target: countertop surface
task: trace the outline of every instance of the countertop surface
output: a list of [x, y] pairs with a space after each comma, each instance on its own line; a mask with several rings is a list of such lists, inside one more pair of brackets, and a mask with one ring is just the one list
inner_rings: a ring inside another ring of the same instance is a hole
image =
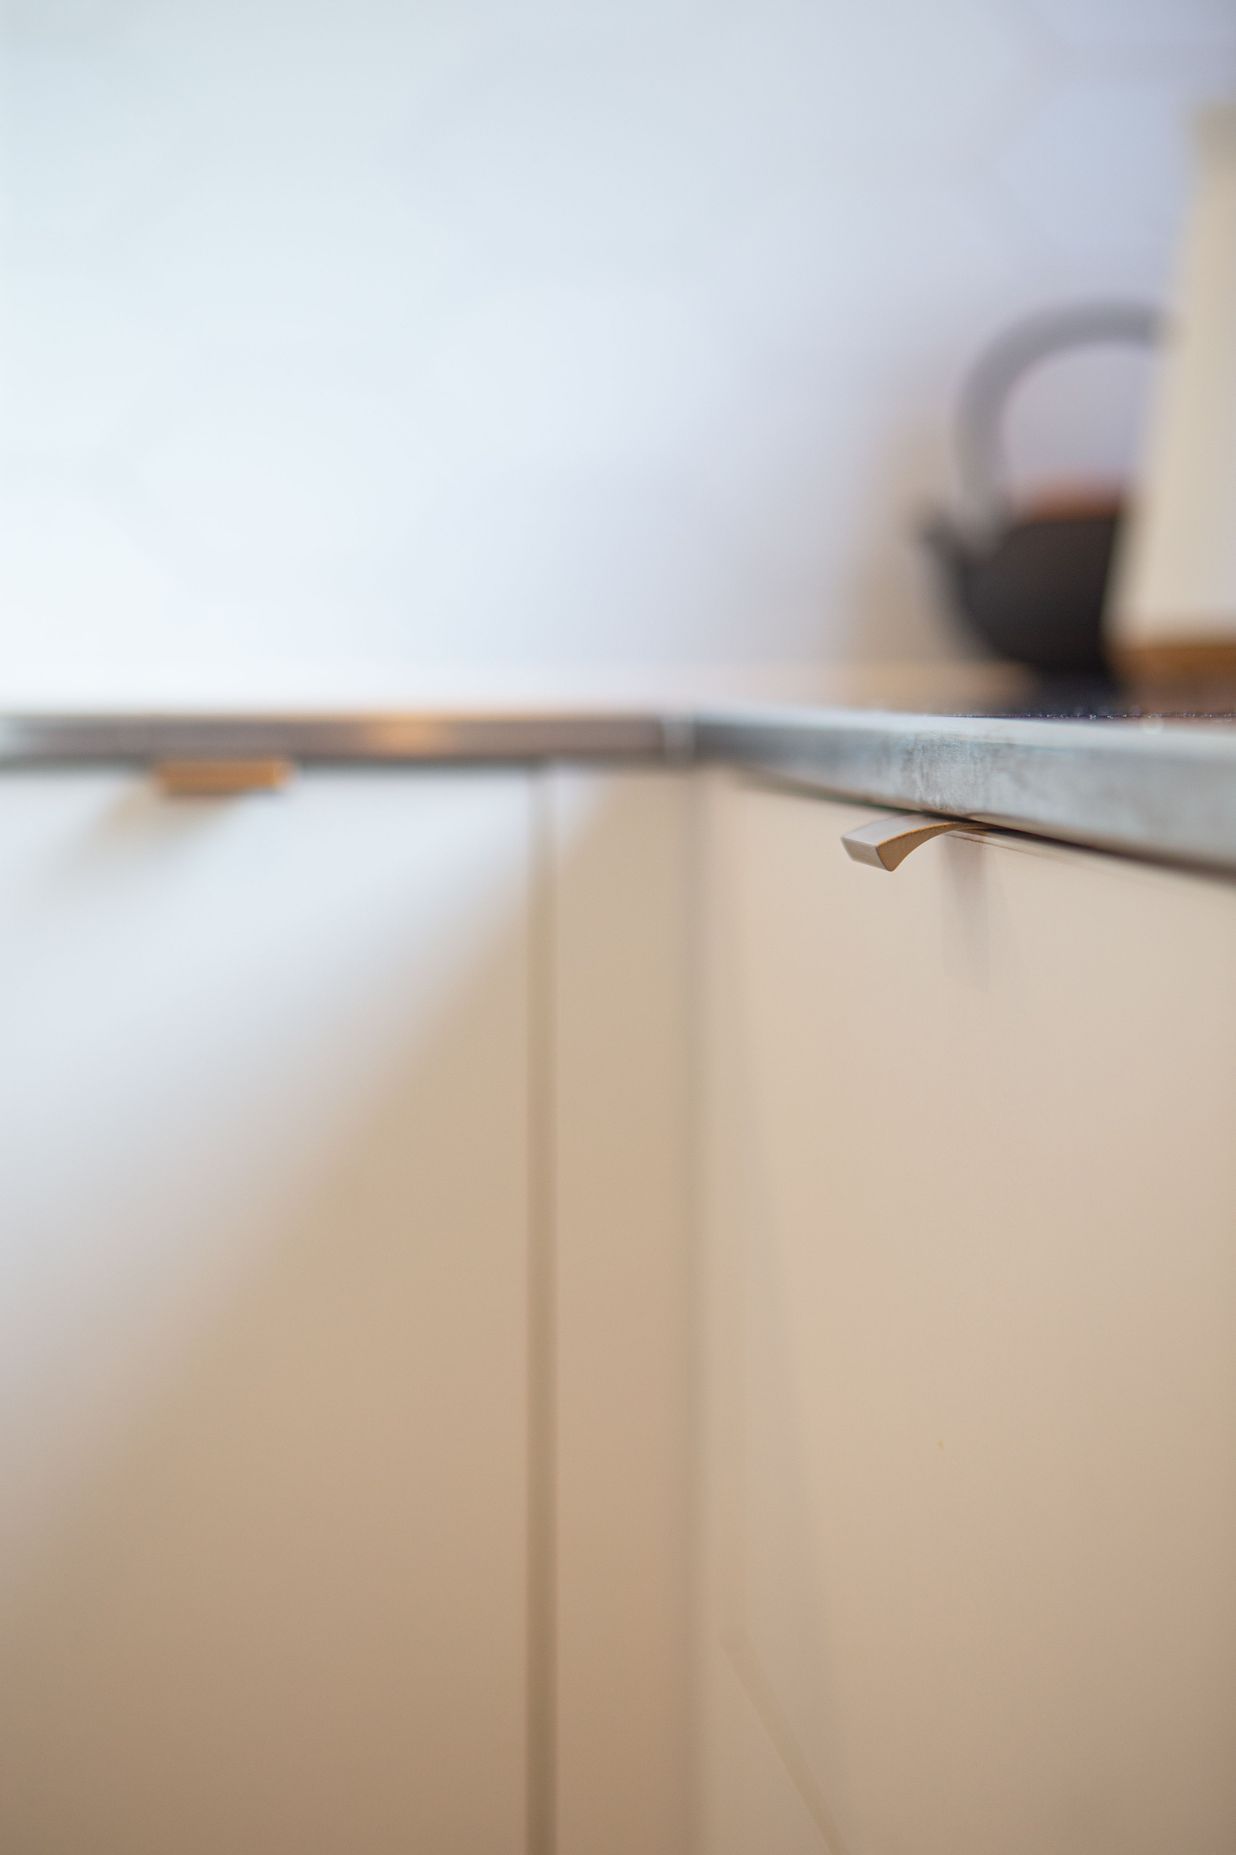
[[1236, 872], [1236, 719], [1217, 715], [1006, 713], [999, 714], [746, 705], [702, 714], [695, 720], [694, 747], [697, 758], [724, 761], [810, 789], [885, 806], [942, 814], [1136, 856]]
[[893, 808], [939, 813], [1122, 853], [1236, 873], [1236, 707], [1229, 692], [1190, 697], [1021, 686], [978, 700], [954, 700], [938, 685], [891, 701], [691, 702], [647, 700], [616, 706], [589, 701], [556, 701], [546, 706], [436, 703], [385, 712], [370, 708], [339, 712], [11, 713], [0, 717], [0, 770], [151, 763], [163, 760], [279, 756], [303, 765], [528, 764], [549, 761], [726, 765], [817, 792]]

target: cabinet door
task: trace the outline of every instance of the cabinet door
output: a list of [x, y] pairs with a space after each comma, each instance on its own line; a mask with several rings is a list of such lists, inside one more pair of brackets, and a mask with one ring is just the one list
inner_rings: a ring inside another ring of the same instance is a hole
[[709, 1854], [1058, 1855], [1228, 1855], [1236, 1836], [1236, 885], [1007, 837], [938, 839], [891, 877], [848, 862], [839, 835], [872, 813], [815, 798], [745, 786], [716, 775], [710, 796], [706, 857], [707, 1010], [704, 1271], [709, 1303], [704, 1813]]
[[365, 772], [308, 774], [287, 796], [215, 802], [161, 800], [138, 778], [98, 773], [9, 775], [0, 784], [0, 1132], [4, 1152], [0, 1221], [0, 1519], [0, 1846], [27, 1855], [499, 1854], [524, 1848], [529, 792], [521, 777]]

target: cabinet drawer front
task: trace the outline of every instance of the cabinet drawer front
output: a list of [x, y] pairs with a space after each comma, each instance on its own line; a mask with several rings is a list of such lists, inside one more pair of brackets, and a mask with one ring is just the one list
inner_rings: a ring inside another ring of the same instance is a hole
[[846, 860], [840, 834], [873, 814], [859, 808], [717, 780], [709, 796], [705, 859], [708, 1028], [704, 1230], [709, 1298], [710, 1743], [706, 1785], [713, 1849], [731, 1849], [774, 1821], [800, 1825], [762, 1846], [806, 1849], [821, 1833], [847, 1855], [1207, 1851], [1236, 1847], [1236, 1314], [1236, 886], [1010, 838], [943, 838], [915, 853], [891, 882]]
[[311, 772], [284, 794], [184, 802], [129, 774], [24, 772], [0, 783], [1, 1121], [5, 1133], [0, 1314], [0, 1667], [0, 1847], [135, 1855], [475, 1849], [517, 1855], [524, 1841], [528, 1175], [528, 780], [517, 776]]

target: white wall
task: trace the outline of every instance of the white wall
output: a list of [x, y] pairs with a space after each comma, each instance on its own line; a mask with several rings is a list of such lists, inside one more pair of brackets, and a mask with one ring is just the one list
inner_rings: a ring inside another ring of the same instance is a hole
[[[1094, 289], [1160, 293], [1188, 162], [1183, 120], [1193, 102], [1233, 83], [1236, 10], [1222, 0], [682, 0], [526, 0], [83, 0], [10, 0], [2, 30], [4, 246], [0, 696], [274, 693], [346, 689], [360, 677], [407, 689], [426, 668], [519, 672], [919, 654], [954, 648], [905, 533], [922, 504], [947, 488], [947, 411], [961, 366], [984, 336], [1027, 306]], [[1136, 369], [1111, 361], [1085, 371], [1071, 362], [1017, 420], [1026, 458], [1112, 465], [1129, 451]]]

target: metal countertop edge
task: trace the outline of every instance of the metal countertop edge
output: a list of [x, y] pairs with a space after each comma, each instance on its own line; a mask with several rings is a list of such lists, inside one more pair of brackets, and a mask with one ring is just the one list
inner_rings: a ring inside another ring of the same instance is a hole
[[1236, 728], [1230, 724], [966, 717], [820, 709], [809, 715], [748, 708], [701, 714], [695, 722], [696, 759], [767, 774], [820, 794], [902, 809], [944, 814], [1099, 850], [1208, 870], [1236, 872]]
[[1230, 723], [1002, 718], [849, 708], [791, 708], [744, 703], [706, 709], [447, 710], [325, 714], [59, 713], [0, 716], [0, 771], [92, 765], [139, 766], [163, 759], [281, 756], [305, 765], [519, 765], [557, 761], [668, 764], [709, 763], [768, 773], [824, 795], [904, 809], [937, 812], [1136, 857], [1236, 872], [1236, 726]]
[[303, 764], [369, 764], [528, 763], [556, 759], [619, 759], [673, 761], [691, 757], [691, 718], [638, 710], [582, 709], [557, 711], [503, 711], [434, 710], [381, 713], [77, 713], [0, 716], [0, 768], [93, 764], [142, 764], [167, 758], [281, 756]]

